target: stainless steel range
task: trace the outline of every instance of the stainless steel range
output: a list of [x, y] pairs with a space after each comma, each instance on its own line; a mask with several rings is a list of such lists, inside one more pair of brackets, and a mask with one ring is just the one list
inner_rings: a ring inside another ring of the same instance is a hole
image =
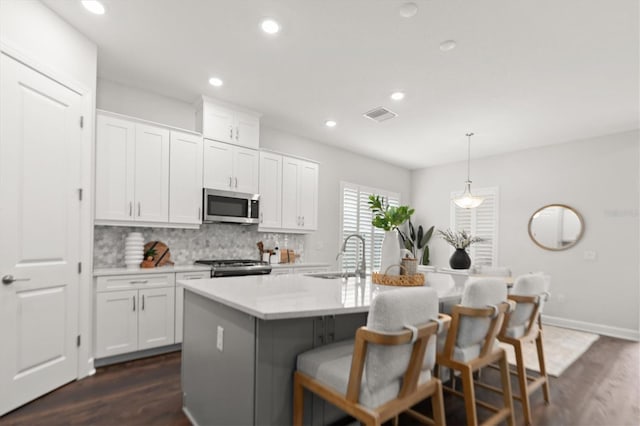
[[196, 264], [211, 265], [211, 277], [241, 276], [250, 275], [257, 275], [270, 274], [272, 267], [266, 262], [256, 260], [234, 259], [229, 259], [225, 260], [199, 260], [195, 261]]

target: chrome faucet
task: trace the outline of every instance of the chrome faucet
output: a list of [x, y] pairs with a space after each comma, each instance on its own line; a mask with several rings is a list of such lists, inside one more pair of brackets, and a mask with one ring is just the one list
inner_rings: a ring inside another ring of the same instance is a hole
[[365, 243], [365, 239], [361, 235], [357, 234], [350, 234], [345, 238], [340, 251], [336, 257], [336, 260], [345, 253], [347, 243], [350, 238], [354, 237], [359, 238], [362, 242], [362, 258], [359, 266], [356, 266], [355, 275], [360, 277], [362, 279], [366, 279], [366, 260]]

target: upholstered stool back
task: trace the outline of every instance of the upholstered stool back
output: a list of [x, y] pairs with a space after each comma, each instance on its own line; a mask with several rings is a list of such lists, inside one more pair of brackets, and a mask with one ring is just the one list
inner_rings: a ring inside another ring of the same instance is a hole
[[[517, 276], [510, 294], [516, 296], [539, 296], [544, 299], [540, 299], [540, 312], [542, 309], [542, 305], [544, 301], [545, 294], [548, 290], [549, 282], [546, 276], [541, 273], [533, 273]], [[527, 322], [530, 318], [533, 310], [535, 306], [529, 303], [518, 303], [515, 310], [511, 315], [508, 328], [523, 326], [528, 326]]]
[[[373, 299], [367, 319], [367, 327], [378, 332], [394, 332], [406, 330], [405, 325], [414, 326], [423, 324], [438, 318], [438, 296], [436, 290], [426, 287], [415, 287], [386, 291], [379, 294]], [[410, 357], [413, 345], [388, 346], [369, 344], [365, 365], [366, 385], [371, 394], [402, 378], [406, 370]], [[420, 383], [430, 379], [430, 372], [435, 363], [436, 353], [436, 342], [437, 336], [434, 335], [428, 343], [423, 364]]]
[[[507, 299], [507, 288], [504, 280], [493, 278], [477, 278], [466, 283], [460, 305], [475, 308], [485, 308], [489, 306], [496, 306]], [[461, 316], [456, 343], [456, 347], [465, 348], [481, 344], [487, 334], [491, 322], [491, 318], [477, 318]]]

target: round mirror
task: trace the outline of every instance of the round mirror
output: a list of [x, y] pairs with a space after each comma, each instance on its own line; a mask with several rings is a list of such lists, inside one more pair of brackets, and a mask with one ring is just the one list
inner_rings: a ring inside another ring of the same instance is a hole
[[584, 229], [584, 224], [581, 215], [571, 207], [560, 204], [553, 204], [542, 207], [535, 212], [529, 220], [528, 229], [529, 236], [535, 244], [544, 249], [557, 251], [567, 249], [575, 245], [581, 239]]

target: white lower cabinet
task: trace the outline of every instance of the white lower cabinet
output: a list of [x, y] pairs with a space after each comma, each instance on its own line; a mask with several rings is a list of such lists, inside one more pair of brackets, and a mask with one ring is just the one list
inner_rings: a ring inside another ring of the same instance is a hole
[[175, 300], [175, 343], [182, 343], [183, 329], [184, 303], [184, 288], [178, 282], [182, 280], [210, 279], [210, 271], [204, 271], [200, 272], [176, 273]]
[[175, 274], [150, 274], [141, 275], [97, 277], [96, 282], [95, 313], [95, 358], [102, 358], [173, 344], [175, 340]]

